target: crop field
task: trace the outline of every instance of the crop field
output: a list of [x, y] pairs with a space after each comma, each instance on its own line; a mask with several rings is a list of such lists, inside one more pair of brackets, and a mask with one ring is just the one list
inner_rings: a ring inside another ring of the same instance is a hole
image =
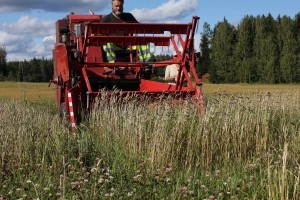
[[0, 84], [0, 146], [1, 150], [0, 167], [0, 199], [176, 199], [300, 199], [300, 85], [246, 85], [242, 84], [226, 85], [205, 84], [203, 88], [206, 101], [204, 113], [200, 112], [197, 106], [188, 101], [176, 106], [170, 106], [168, 100], [151, 109], [148, 104], [133, 98], [121, 103], [116, 99], [107, 100], [105, 96], [98, 100], [90, 114], [78, 127], [76, 135], [71, 135], [64, 119], [60, 119], [55, 110], [55, 89], [44, 83], [21, 83], [5, 82]]
[[0, 82], [0, 97], [3, 98], [13, 99], [17, 100], [34, 101], [43, 101], [41, 102], [50, 101], [54, 101], [55, 99], [55, 90], [54, 85], [48, 87], [49, 84], [45, 83], [30, 83], [10, 82]]

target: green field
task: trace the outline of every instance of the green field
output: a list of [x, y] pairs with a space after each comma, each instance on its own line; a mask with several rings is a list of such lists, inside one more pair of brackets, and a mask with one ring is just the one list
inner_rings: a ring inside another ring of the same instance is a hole
[[55, 111], [55, 89], [45, 84], [23, 83], [6, 83], [0, 83], [0, 143], [1, 151], [0, 168], [1, 174], [0, 199], [169, 199], [300, 199], [300, 193], [300, 134], [300, 85], [247, 85], [243, 84], [225, 85], [204, 84], [203, 88], [206, 99], [205, 113], [201, 113], [196, 105], [189, 102], [175, 107], [169, 105], [168, 101], [161, 103], [154, 109], [134, 99], [121, 103], [116, 99], [108, 100], [104, 98], [97, 102], [90, 114], [77, 128], [77, 134], [73, 136], [65, 125], [66, 121], [58, 116]]

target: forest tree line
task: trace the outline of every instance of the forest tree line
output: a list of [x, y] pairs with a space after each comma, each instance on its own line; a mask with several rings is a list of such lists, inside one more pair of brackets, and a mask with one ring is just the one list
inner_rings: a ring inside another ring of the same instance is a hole
[[237, 26], [230, 24], [225, 18], [220, 22], [211, 30], [209, 24], [204, 23], [200, 46], [201, 54], [197, 68], [200, 75], [207, 73], [210, 75], [210, 82], [215, 83], [265, 83], [269, 84], [280, 83], [300, 83], [300, 12], [292, 19], [287, 16], [278, 16], [275, 20], [270, 14], [266, 16], [245, 16]]
[[[49, 82], [49, 80], [53, 79], [53, 68], [52, 59], [38, 59], [34, 58], [29, 61], [23, 60], [25, 61], [12, 61], [6, 62], [4, 57], [0, 57], [0, 81], [7, 81], [28, 82]], [[0, 48], [0, 56], [5, 52], [6, 52], [4, 47]]]
[[[270, 84], [279, 83], [300, 83], [300, 12], [293, 19], [287, 16], [278, 16], [275, 20], [270, 14], [266, 16], [245, 16], [236, 27], [229, 23], [225, 17], [222, 21], [217, 23], [212, 30], [208, 23], [204, 23], [203, 30], [201, 34], [200, 51], [200, 57], [196, 69], [199, 75], [209, 74], [209, 81], [213, 83], [266, 83]], [[6, 61], [6, 52], [5, 47], [0, 47], [0, 81], [43, 82], [47, 82], [53, 78], [53, 67], [51, 59], [38, 59], [34, 58], [29, 61]], [[170, 57], [167, 55], [157, 55], [153, 60], [164, 60]]]
[[[24, 60], [25, 61], [12, 61], [6, 62], [6, 57], [7, 53], [6, 52], [5, 47], [0, 47], [0, 81], [6, 81], [29, 82], [48, 82], [53, 79], [53, 63], [52, 59], [43, 59], [45, 58], [40, 59], [34, 58], [28, 61]], [[158, 61], [167, 60], [173, 58], [169, 55], [155, 55], [157, 56], [152, 56], [151, 61]], [[164, 76], [164, 71], [161, 67], [154, 73], [158, 76]]]

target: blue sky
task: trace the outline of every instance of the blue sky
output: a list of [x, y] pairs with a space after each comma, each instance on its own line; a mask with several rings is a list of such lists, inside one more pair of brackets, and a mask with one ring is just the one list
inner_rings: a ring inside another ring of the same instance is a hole
[[[39, 58], [43, 56], [47, 58], [51, 58], [51, 51], [53, 47], [55, 30], [54, 25], [56, 20], [66, 16], [68, 13], [72, 12], [83, 14], [88, 14], [88, 8], [99, 14], [108, 14], [111, 10], [111, 5], [110, 0], [0, 0], [0, 45], [5, 46], [8, 54], [6, 60], [29, 60], [34, 57]], [[195, 42], [196, 49], [199, 46], [203, 22], [208, 22], [212, 28], [225, 17], [231, 24], [237, 25], [242, 18], [246, 15], [256, 16], [270, 13], [275, 18], [279, 15], [286, 15], [292, 18], [300, 11], [300, 0], [249, 0], [245, 1], [241, 0], [150, 0], [125, 0], [124, 11], [133, 13], [136, 18], [141, 22], [162, 23], [167, 22], [178, 23], [187, 23], [191, 21], [192, 16], [196, 15], [200, 17], [200, 21], [198, 31], [196, 35]]]

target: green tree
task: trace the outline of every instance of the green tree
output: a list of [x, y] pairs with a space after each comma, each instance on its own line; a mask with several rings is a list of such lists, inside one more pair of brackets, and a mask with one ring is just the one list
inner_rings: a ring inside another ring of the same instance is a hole
[[212, 45], [211, 58], [212, 64], [210, 70], [210, 81], [217, 83], [226, 82], [231, 83], [236, 81], [236, 72], [235, 65], [233, 57], [233, 53], [236, 41], [236, 30], [234, 26], [229, 24], [225, 17], [224, 20], [216, 25], [213, 35], [212, 40]]
[[286, 16], [283, 16], [279, 23], [279, 29], [278, 38], [280, 46], [280, 82], [291, 83], [296, 81], [296, 77], [297, 55], [297, 42], [295, 33], [293, 30], [293, 22], [291, 18]]
[[19, 81], [18, 77], [19, 73], [17, 65], [18, 67], [18, 65], [16, 61], [9, 61], [11, 62], [7, 62], [7, 66], [8, 72], [7, 80], [12, 81]]
[[237, 42], [236, 47], [234, 53], [235, 62], [237, 71], [237, 81], [240, 82], [250, 83], [256, 81], [256, 69], [254, 68], [253, 61], [254, 60], [253, 55], [253, 44], [255, 33], [255, 21], [254, 17], [245, 16], [241, 22], [238, 27], [237, 38]]
[[0, 79], [4, 79], [4, 75], [5, 77], [7, 74], [7, 65], [6, 58], [7, 54], [5, 46], [0, 46], [0, 77], [3, 77], [1, 78]]
[[41, 72], [41, 81], [43, 82], [47, 82], [51, 79], [52, 79], [53, 74], [52, 65], [53, 67], [52, 62], [52, 60], [48, 60], [44, 59], [44, 57], [40, 60], [39, 60]]
[[297, 48], [296, 52], [297, 58], [296, 65], [295, 80], [296, 82], [300, 82], [300, 12], [297, 14], [296, 14], [294, 22], [294, 32], [296, 36], [295, 36], [297, 43]]
[[31, 61], [31, 66], [32, 64], [33, 71], [35, 78], [34, 77], [34, 82], [42, 82], [42, 75], [41, 64], [41, 60], [39, 59], [33, 58]]
[[278, 71], [279, 65], [279, 51], [277, 43], [277, 29], [274, 18], [270, 14], [266, 17], [263, 15], [262, 17], [258, 16], [256, 22], [256, 29], [254, 41], [254, 58], [255, 62], [254, 64], [257, 70], [258, 80], [264, 83], [277, 83], [279, 79]]
[[202, 31], [201, 36], [200, 51], [201, 53], [199, 57], [199, 61], [197, 67], [197, 73], [201, 76], [209, 71], [208, 70], [208, 69], [211, 64], [210, 53], [211, 55], [211, 47], [212, 29], [211, 31], [210, 26], [206, 21], [203, 26], [203, 33]]
[[27, 82], [33, 82], [34, 80], [32, 66], [31, 68], [31, 63], [26, 60], [23, 60], [25, 61], [19, 63], [20, 65], [19, 64], [20, 77], [20, 81]]

